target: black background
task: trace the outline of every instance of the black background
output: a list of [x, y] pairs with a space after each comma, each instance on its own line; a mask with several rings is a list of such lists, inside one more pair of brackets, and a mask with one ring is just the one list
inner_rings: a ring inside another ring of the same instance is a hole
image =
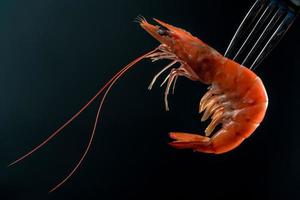
[[184, 1], [180, 0], [168, 1], [163, 0], [133, 1], [62, 0], [24, 1], [9, 0], [0, 2], [0, 104], [1, 108], [0, 115], [0, 199], [7, 199], [183, 199], [299, 199], [300, 164], [299, 129], [298, 123], [299, 103], [300, 32], [298, 19], [279, 45], [255, 71], [263, 80], [269, 96], [269, 107], [265, 118], [254, 134], [235, 150], [222, 155], [211, 155], [184, 150], [174, 150], [166, 144], [170, 141], [167, 132], [172, 131], [203, 132], [206, 124], [201, 124], [197, 110], [198, 102], [206, 90], [206, 86], [183, 78], [179, 79], [175, 96], [170, 97], [171, 112], [164, 112], [163, 89], [156, 86], [150, 93], [147, 88], [152, 76], [165, 65], [164, 61], [152, 64], [148, 61], [143, 61], [121, 79], [108, 96], [101, 117], [94, 144], [84, 163], [76, 174], [59, 190], [49, 195], [47, 191], [67, 174], [83, 152], [90, 132], [98, 102], [94, 104], [56, 138], [30, 158], [11, 168], [5, 166], [41, 141], [79, 109], [116, 71], [136, 57], [156, 47], [158, 43], [132, 20], [140, 13], [147, 18], [154, 17], [186, 29], [223, 53], [240, 21], [253, 2], [249, 1], [218, 0]]

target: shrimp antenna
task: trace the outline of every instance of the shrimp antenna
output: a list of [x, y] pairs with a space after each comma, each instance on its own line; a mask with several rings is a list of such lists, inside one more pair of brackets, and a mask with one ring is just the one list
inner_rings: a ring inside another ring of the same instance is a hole
[[[35, 147], [27, 153], [14, 161], [7, 166], [9, 167], [16, 164], [29, 156], [38, 150], [46, 144], [57, 135], [66, 127], [80, 115], [91, 103], [95, 101], [95, 100], [106, 88], [110, 88], [114, 82], [118, 79], [130, 68], [138, 62], [140, 61], [157, 50], [157, 48], [137, 58], [133, 61], [127, 65], [118, 72], [101, 88], [85, 105], [74, 115], [65, 123], [55, 131], [47, 138], [41, 143]], [[84, 154], [83, 159], [85, 156]], [[93, 139], [92, 137], [91, 140]], [[89, 146], [87, 149], [88, 150]]]
[[66, 182], [76, 171], [81, 164], [85, 158], [92, 144], [94, 138], [97, 125], [102, 107], [108, 93], [111, 89], [111, 88], [116, 82], [129, 68], [126, 68], [119, 76], [115, 78], [108, 88], [104, 94], [102, 98], [99, 106], [97, 112], [94, 123], [92, 132], [89, 139], [87, 146], [83, 154], [75, 166], [72, 170], [65, 178], [49, 191], [49, 193], [53, 192]]
[[76, 171], [81, 164], [85, 158], [92, 144], [95, 134], [97, 126], [97, 125], [103, 104], [108, 94], [112, 87], [123, 74], [124, 74], [133, 66], [138, 62], [149, 55], [155, 51], [156, 51], [156, 49], [154, 50], [141, 56], [133, 61], [121, 70], [119, 74], [113, 79], [111, 79], [112, 81], [105, 92], [102, 98], [99, 106], [97, 112], [93, 127], [92, 133], [91, 134], [86, 148], [83, 154], [75, 166], [72, 170], [65, 178], [49, 191], [49, 193], [53, 192], [66, 182]]

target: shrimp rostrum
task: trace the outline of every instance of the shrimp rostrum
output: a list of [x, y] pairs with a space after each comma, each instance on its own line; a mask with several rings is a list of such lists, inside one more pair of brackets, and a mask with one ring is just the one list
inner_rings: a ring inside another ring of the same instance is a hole
[[138, 18], [139, 25], [161, 43], [157, 48], [139, 57], [124, 67], [117, 73], [99, 90], [97, 94], [63, 125], [55, 131], [44, 141], [26, 154], [15, 161], [11, 165], [15, 164], [27, 157], [43, 146], [84, 111], [98, 96], [103, 95], [98, 109], [92, 133], [85, 151], [71, 172], [58, 184], [50, 191], [53, 191], [59, 187], [68, 179], [72, 176], [84, 159], [91, 146], [94, 136], [97, 124], [103, 103], [108, 93], [117, 80], [138, 62], [145, 58], [149, 58], [153, 61], [167, 59], [172, 62], [163, 68], [153, 79], [148, 88], [151, 89], [159, 76], [168, 69], [170, 71], [162, 84], [167, 84], [164, 95], [165, 107], [169, 111], [168, 100], [168, 95], [170, 90], [174, 91], [176, 81], [179, 76], [183, 76], [193, 81], [198, 81], [204, 84], [209, 85], [207, 93], [201, 99], [199, 105], [199, 113], [204, 112], [201, 121], [204, 121], [210, 118], [211, 122], [205, 130], [205, 135], [195, 134], [180, 132], [171, 132], [170, 137], [175, 140], [169, 144], [177, 149], [193, 149], [194, 151], [201, 152], [219, 154], [227, 152], [237, 147], [248, 137], [252, 134], [262, 121], [266, 112], [268, 102], [268, 98], [263, 84], [261, 80], [254, 72], [232, 60], [225, 57], [196, 37], [184, 30], [155, 19], [158, 25], [153, 25], [149, 23], [143, 18]]

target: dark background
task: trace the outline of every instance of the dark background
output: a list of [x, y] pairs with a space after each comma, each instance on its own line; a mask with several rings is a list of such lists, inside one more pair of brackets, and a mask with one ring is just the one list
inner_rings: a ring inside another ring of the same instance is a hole
[[136, 57], [156, 47], [158, 43], [135, 23], [131, 21], [140, 14], [147, 18], [156, 17], [172, 24], [186, 29], [223, 53], [239, 23], [253, 1], [211, 0], [191, 1], [185, 0], [167, 1], [163, 0], [135, 1], [60, 0], [26, 1], [7, 0], [0, 3], [0, 89], [1, 93], [0, 104], [1, 108], [0, 117], [0, 199], [7, 199], [162, 199], [295, 199], [299, 199], [300, 163], [299, 128], [298, 124], [299, 102], [300, 33], [299, 18], [279, 45], [255, 71], [263, 80], [269, 96], [269, 107], [265, 118], [254, 134], [235, 150], [222, 155], [211, 155], [184, 150], [174, 150], [166, 144], [170, 141], [167, 133], [172, 130], [203, 133], [206, 124], [201, 124], [197, 110], [198, 102], [206, 90], [206, 86], [180, 77], [175, 96], [170, 97], [171, 112], [164, 112], [163, 90], [157, 86], [150, 93], [147, 88], [152, 77], [165, 65], [164, 61], [152, 64], [148, 61], [143, 61], [121, 79], [108, 96], [101, 117], [94, 144], [79, 171], [64, 186], [48, 196], [47, 191], [67, 174], [83, 152], [90, 132], [98, 102], [89, 107], [77, 120], [44, 148], [14, 167], [7, 168], [6, 165], [41, 141], [79, 109], [116, 71]]

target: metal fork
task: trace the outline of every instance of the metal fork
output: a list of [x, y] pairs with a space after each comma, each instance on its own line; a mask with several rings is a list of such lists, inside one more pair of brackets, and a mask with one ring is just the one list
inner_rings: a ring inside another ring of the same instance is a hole
[[300, 0], [256, 0], [248, 12], [239, 26], [232, 39], [224, 55], [224, 56], [232, 59], [251, 69], [253, 69], [259, 65], [263, 60], [279, 42], [290, 27], [299, 13], [300, 11]]

